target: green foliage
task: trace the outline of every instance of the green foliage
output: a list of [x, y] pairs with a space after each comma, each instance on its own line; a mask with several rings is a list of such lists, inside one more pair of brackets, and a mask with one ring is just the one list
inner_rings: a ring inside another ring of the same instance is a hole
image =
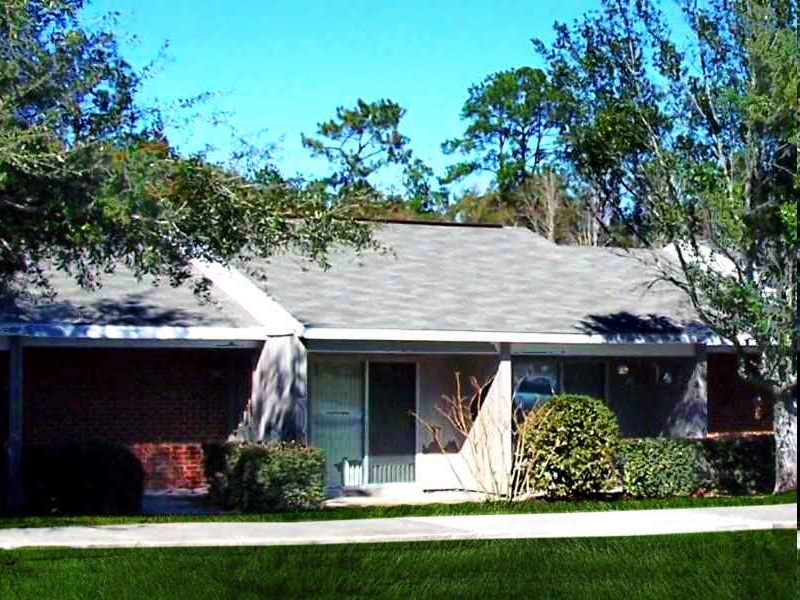
[[115, 443], [87, 441], [81, 442], [25, 447], [23, 453], [23, 486], [25, 498], [24, 511], [36, 514], [69, 514], [102, 515], [135, 514], [141, 510], [144, 475], [140, 462], [127, 447]]
[[434, 187], [434, 174], [432, 169], [419, 158], [410, 158], [404, 168], [403, 183], [406, 194], [405, 205], [416, 215], [428, 215], [440, 217], [448, 202], [449, 194], [445, 187]]
[[[319, 124], [316, 137], [302, 135], [302, 143], [313, 155], [327, 160], [333, 172], [320, 182], [324, 190], [332, 193], [331, 204], [346, 202], [357, 205], [353, 214], [371, 218], [422, 218], [435, 216], [447, 204], [448, 192], [444, 187], [436, 186], [433, 171], [424, 161], [414, 156], [409, 146], [409, 139], [400, 132], [400, 123], [406, 111], [399, 104], [387, 99], [369, 103], [360, 99], [354, 108], [338, 107], [334, 119]], [[375, 185], [375, 175], [388, 171], [400, 171], [403, 195], [394, 190], [388, 193]]]
[[406, 165], [412, 155], [407, 147], [408, 138], [400, 133], [399, 126], [405, 111], [399, 104], [387, 99], [369, 103], [360, 99], [354, 108], [338, 107], [335, 118], [318, 124], [317, 137], [302, 135], [302, 144], [311, 151], [312, 155], [326, 158], [335, 170], [324, 182], [338, 191], [368, 190], [372, 188], [368, 178], [383, 168], [392, 165]]
[[521, 437], [528, 491], [535, 493], [543, 493], [550, 497], [556, 498], [593, 496], [609, 492], [620, 485], [616, 462], [619, 441], [619, 428], [613, 413], [602, 401], [586, 396], [565, 394], [556, 396], [536, 408], [527, 415], [518, 432]]
[[149, 600], [153, 598], [190, 598], [194, 600], [216, 600], [222, 598], [355, 598], [433, 600], [452, 597], [470, 600], [501, 597], [558, 600], [669, 600], [674, 599], [713, 600], [725, 599], [782, 600], [797, 598], [795, 530], [598, 538], [470, 540], [395, 543], [237, 547], [95, 549], [33, 548], [3, 552], [0, 596], [6, 600], [100, 598], [123, 598], [127, 600]]
[[468, 122], [463, 137], [447, 141], [442, 146], [444, 153], [465, 155], [466, 160], [449, 166], [444, 182], [456, 181], [478, 171], [487, 171], [494, 174], [498, 190], [503, 195], [514, 189], [535, 171], [545, 156], [546, 138], [554, 129], [553, 114], [555, 91], [544, 72], [538, 69], [523, 67], [490, 75], [481, 83], [470, 88], [469, 96], [462, 109], [462, 119]]
[[482, 194], [475, 190], [468, 190], [447, 207], [445, 214], [448, 219], [464, 223], [492, 223], [508, 225], [515, 224], [518, 219], [517, 211], [504, 204], [496, 191], [488, 191]]
[[696, 492], [704, 478], [701, 471], [702, 453], [697, 443], [681, 439], [654, 438], [648, 439], [622, 440], [619, 457], [624, 491], [628, 495], [641, 498], [658, 498], [690, 495]]
[[305, 510], [318, 508], [324, 498], [325, 463], [323, 453], [316, 449], [289, 442], [249, 443], [230, 443], [220, 446], [210, 446], [205, 449], [205, 472], [210, 485], [211, 498], [224, 507], [244, 512], [271, 512], [293, 510]]
[[788, 244], [796, 246], [798, 242], [798, 233], [797, 229], [798, 223], [797, 210], [797, 206], [796, 202], [786, 202], [781, 205], [780, 211], [781, 213], [781, 218], [784, 230], [784, 236]]
[[776, 447], [775, 438], [771, 436], [736, 437], [716, 439], [706, 439], [698, 442], [701, 447], [708, 479], [703, 484], [706, 489], [730, 495], [764, 493], [772, 491], [775, 481], [775, 472], [774, 468]]
[[689, 495], [702, 492], [707, 493], [731, 495], [742, 495], [770, 492], [774, 484], [775, 441], [773, 436], [762, 436], [709, 439], [677, 439], [663, 438], [624, 440], [620, 447], [619, 460], [624, 492], [629, 495], [642, 498], [653, 498]]
[[650, 2], [605, 0], [601, 10], [589, 12], [570, 26], [562, 23], [555, 23], [556, 41], [550, 47], [535, 39], [534, 47], [547, 60], [549, 76], [558, 93], [555, 109], [559, 132], [559, 155], [598, 200], [597, 215], [607, 215], [606, 227], [624, 235], [623, 245], [629, 245], [629, 238], [648, 235], [648, 214], [645, 205], [641, 180], [634, 175], [647, 167], [653, 156], [650, 139], [672, 132], [672, 123], [664, 105], [669, 93], [654, 82], [651, 75], [669, 83], [680, 61], [680, 53], [665, 35], [659, 10]]
[[[559, 91], [557, 110], [563, 159], [601, 200], [601, 214], [611, 210], [622, 231], [640, 245], [656, 249], [670, 244], [679, 260], [663, 262], [659, 276], [682, 289], [702, 320], [718, 334], [737, 344], [742, 371], [748, 380], [778, 401], [788, 402], [789, 390], [796, 388], [797, 252], [796, 222], [797, 172], [797, 79], [798, 73], [797, 4], [786, 0], [711, 0], [702, 3], [680, 2], [689, 35], [685, 43], [673, 36], [655, 0], [603, 0], [601, 10], [590, 12], [571, 25], [556, 23], [556, 40], [550, 47], [536, 41], [536, 48], [546, 60], [548, 76]], [[738, 343], [748, 337], [762, 350], [760, 365], [745, 360], [746, 352]]]
[[202, 154], [181, 157], [171, 146], [161, 130], [165, 115], [137, 102], [137, 92], [148, 71], [137, 72], [120, 54], [112, 26], [90, 31], [81, 15], [82, 0], [10, 0], [0, 5], [0, 287], [46, 284], [43, 268], [52, 267], [70, 272], [82, 286], [92, 287], [119, 262], [128, 264], [138, 275], [169, 276], [174, 284], [189, 276], [189, 261], [195, 257], [228, 262], [247, 252], [266, 256], [292, 246], [324, 264], [328, 246], [341, 242], [362, 246], [369, 242], [369, 230], [354, 221], [346, 205], [330, 211], [326, 197], [314, 189], [283, 180], [256, 149], [245, 148], [235, 165], [214, 165]]

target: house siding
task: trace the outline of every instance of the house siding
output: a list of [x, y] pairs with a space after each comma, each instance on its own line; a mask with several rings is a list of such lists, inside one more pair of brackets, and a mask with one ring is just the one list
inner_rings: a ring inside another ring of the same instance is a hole
[[614, 358], [610, 360], [607, 403], [616, 415], [623, 437], [703, 437], [708, 433], [707, 398], [707, 367], [703, 357], [687, 358], [652, 357], [648, 358]]
[[760, 400], [757, 388], [743, 381], [737, 374], [737, 360], [734, 354], [710, 354], [708, 358], [708, 377], [709, 433], [716, 434], [743, 432], [770, 431], [773, 427], [771, 402]]
[[[206, 484], [203, 475], [203, 443], [222, 441], [235, 429], [249, 395], [251, 371], [258, 356], [256, 351], [225, 349], [171, 349], [25, 348], [24, 444], [47, 444], [86, 440], [103, 440], [126, 444], [142, 463], [148, 489], [200, 488]], [[664, 428], [691, 381], [697, 362], [684, 359], [608, 359], [607, 400], [621, 419], [625, 435], [682, 435]], [[770, 404], [757, 405], [757, 391], [737, 378], [734, 355], [712, 353], [707, 356], [708, 434], [769, 431], [773, 424]], [[456, 371], [461, 373], [464, 394], [469, 392], [469, 377], [473, 375], [483, 382], [497, 370], [497, 357], [482, 356], [445, 356], [381, 355], [381, 359], [419, 362], [419, 416], [442, 427], [440, 440], [446, 444], [458, 438], [435, 408], [443, 405], [442, 397], [454, 393]], [[458, 487], [458, 482], [445, 456], [432, 447], [430, 432], [420, 426], [417, 438], [417, 484], [423, 487]], [[0, 351], [0, 387], [4, 410], [0, 411], [0, 443], [5, 435], [7, 352]], [[656, 376], [661, 376], [663, 391], [652, 387]], [[377, 357], [353, 354], [349, 358], [360, 360]], [[662, 376], [669, 371], [672, 383], [665, 385]], [[627, 368], [625, 378], [619, 372], [623, 363]]]
[[25, 445], [34, 445], [93, 440], [123, 443], [140, 459], [145, 473], [145, 488], [152, 489], [198, 488], [204, 486], [202, 444], [225, 440], [243, 409], [249, 393], [249, 378], [253, 352], [243, 350], [187, 349], [125, 349], [27, 348], [25, 352], [24, 413], [23, 437]]
[[706, 365], [704, 353], [698, 352], [694, 357], [611, 357], [591, 356], [581, 357], [547, 356], [543, 357], [519, 356], [514, 358], [515, 386], [525, 374], [531, 374], [550, 379], [553, 389], [558, 392], [584, 394], [603, 399], [616, 416], [623, 437], [701, 437], [707, 434], [707, 404]]

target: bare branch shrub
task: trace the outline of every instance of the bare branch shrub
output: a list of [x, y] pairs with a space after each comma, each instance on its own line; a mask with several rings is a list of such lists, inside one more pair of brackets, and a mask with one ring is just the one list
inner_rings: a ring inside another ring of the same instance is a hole
[[[491, 386], [495, 378], [491, 377], [481, 383], [473, 376], [469, 377], [469, 387], [465, 391], [460, 372], [455, 372], [455, 394], [442, 396], [442, 404], [435, 406], [436, 412], [441, 415], [459, 438], [458, 453], [448, 452], [441, 438], [442, 426], [412, 412], [416, 420], [431, 433], [434, 446], [446, 457], [450, 468], [463, 490], [477, 491], [489, 498], [517, 499], [527, 490], [525, 473], [527, 468], [520, 438], [515, 433], [524, 418], [522, 411], [509, 404], [507, 413], [485, 406]], [[510, 435], [512, 447], [509, 460], [504, 460], [505, 453], [497, 451], [497, 439], [502, 440], [506, 435]], [[458, 468], [458, 462], [465, 466], [472, 480], [465, 483]]]

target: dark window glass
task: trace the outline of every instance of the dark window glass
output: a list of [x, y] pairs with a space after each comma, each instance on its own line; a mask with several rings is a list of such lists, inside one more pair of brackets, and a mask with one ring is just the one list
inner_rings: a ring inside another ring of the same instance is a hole
[[400, 455], [413, 455], [415, 451], [415, 442], [416, 422], [411, 414], [415, 409], [416, 387], [416, 366], [412, 363], [376, 363], [370, 362], [369, 370], [369, 456]]
[[565, 393], [586, 395], [598, 399], [605, 400], [605, 364], [602, 362], [578, 361], [565, 361], [563, 365], [564, 372], [563, 377]]

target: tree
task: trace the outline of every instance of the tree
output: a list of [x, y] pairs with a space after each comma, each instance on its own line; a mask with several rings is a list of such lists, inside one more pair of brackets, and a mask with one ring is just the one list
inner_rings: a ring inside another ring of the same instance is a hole
[[572, 200], [568, 198], [564, 179], [553, 168], [544, 168], [541, 172], [530, 177], [512, 192], [512, 204], [518, 207], [521, 216], [520, 220], [532, 230], [554, 243], [569, 243], [574, 241], [573, 234], [578, 216]]
[[[539, 40], [533, 40], [535, 49], [547, 59], [549, 76], [558, 93], [554, 111], [559, 133], [559, 158], [572, 169], [591, 193], [587, 197], [596, 213], [607, 218], [597, 220], [609, 236], [620, 225], [626, 226], [630, 233], [646, 233], [647, 220], [642, 201], [631, 187], [637, 184], [630, 174], [639, 172], [651, 159], [651, 148], [647, 145], [648, 128], [636, 115], [636, 111], [650, 111], [645, 117], [655, 136], [668, 133], [669, 125], [665, 112], [668, 93], [649, 77], [647, 49], [651, 26], [655, 27], [652, 34], [662, 37], [660, 17], [649, 1], [635, 15], [626, 0], [603, 0], [603, 11], [588, 14], [571, 28], [557, 21], [554, 27], [557, 37], [550, 49]], [[653, 60], [672, 67], [674, 46], [667, 44]], [[627, 68], [619, 68], [624, 61]]]
[[274, 169], [259, 167], [242, 173], [207, 161], [202, 154], [184, 157], [173, 149], [162, 132], [163, 115], [136, 100], [146, 72], [138, 72], [120, 55], [115, 35], [108, 29], [89, 30], [80, 19], [83, 0], [7, 0], [0, 5], [0, 287], [46, 284], [46, 264], [73, 274], [82, 285], [92, 287], [119, 262], [127, 263], [139, 275], [169, 275], [175, 284], [189, 277], [191, 258], [231, 261], [245, 251], [268, 255], [283, 247], [294, 246], [323, 263], [327, 246], [340, 241], [362, 246], [369, 242], [369, 231], [348, 217], [347, 209], [327, 210], [323, 196], [301, 190], [277, 177], [263, 177]]
[[493, 173], [501, 198], [505, 197], [535, 172], [545, 156], [547, 138], [553, 131], [553, 104], [556, 92], [543, 71], [527, 67], [491, 74], [481, 83], [470, 88], [468, 98], [463, 107], [461, 115], [468, 124], [462, 137], [445, 142], [442, 147], [445, 154], [461, 154], [467, 159], [450, 166], [444, 178], [444, 182], [453, 182], [477, 172], [486, 171]]
[[689, 47], [681, 48], [673, 41], [662, 15], [650, 0], [604, 0], [602, 13], [590, 13], [571, 26], [556, 24], [557, 40], [552, 47], [536, 44], [547, 60], [550, 76], [562, 92], [561, 129], [566, 159], [585, 180], [603, 194], [627, 232], [648, 248], [671, 247], [675, 261], [660, 261], [661, 276], [682, 289], [706, 325], [731, 342], [738, 353], [740, 374], [774, 402], [776, 443], [776, 491], [796, 487], [796, 412], [797, 358], [795, 339], [797, 312], [796, 268], [798, 255], [796, 221], [797, 175], [796, 165], [798, 59], [796, 5], [786, 0], [710, 0], [702, 5], [693, 0], [683, 0], [681, 8], [691, 35]]
[[335, 171], [324, 182], [340, 195], [357, 191], [372, 191], [373, 187], [369, 180], [370, 176], [390, 165], [407, 165], [412, 158], [408, 146], [408, 138], [399, 132], [399, 124], [406, 111], [398, 104], [388, 99], [368, 103], [360, 98], [354, 108], [337, 107], [335, 118], [318, 124], [317, 138], [302, 135], [302, 143], [313, 155], [326, 158]]
[[445, 211], [445, 218], [462, 223], [488, 223], [508, 225], [513, 225], [517, 223], [519, 216], [517, 212], [502, 203], [496, 190], [488, 190], [481, 192], [475, 189], [470, 189], [455, 198]]
[[582, 185], [577, 191], [578, 201], [573, 203], [573, 240], [576, 245], [595, 247], [601, 245], [601, 228], [608, 230], [608, 215], [601, 210], [600, 196], [590, 188]]
[[404, 168], [403, 177], [403, 183], [406, 194], [406, 200], [404, 204], [411, 213], [418, 216], [440, 216], [447, 205], [449, 196], [448, 190], [442, 186], [434, 187], [434, 172], [425, 162], [418, 158], [410, 158]]

